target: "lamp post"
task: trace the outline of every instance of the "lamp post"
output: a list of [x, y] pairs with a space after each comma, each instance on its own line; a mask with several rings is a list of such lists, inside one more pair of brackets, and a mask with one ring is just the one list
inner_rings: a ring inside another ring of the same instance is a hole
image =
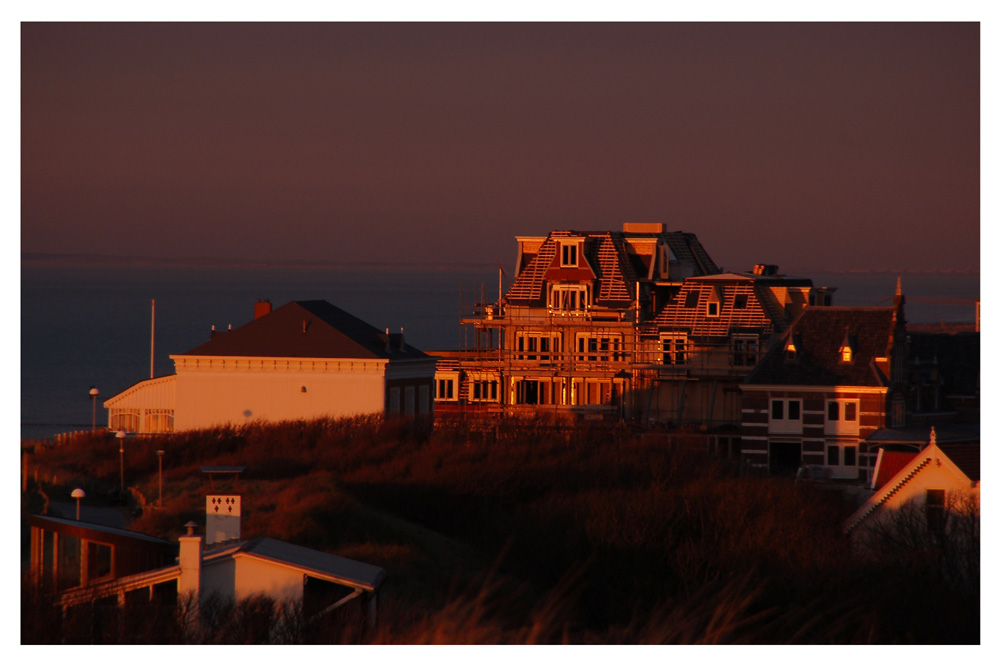
[[124, 430], [120, 430], [116, 433], [116, 437], [119, 441], [120, 447], [120, 458], [121, 462], [120, 467], [120, 491], [123, 497], [124, 495], [124, 440], [126, 436], [126, 432]]
[[159, 474], [158, 472], [159, 488], [159, 492], [157, 505], [158, 509], [162, 507], [162, 465], [164, 450], [161, 449], [156, 451], [158, 458]]
[[76, 501], [76, 520], [79, 521], [80, 519], [80, 500], [86, 496], [84, 489], [77, 488], [72, 491], [71, 495]]
[[92, 400], [93, 405], [92, 428], [92, 433], [96, 432], [96, 400], [99, 393], [98, 389], [92, 385], [89, 390], [89, 394]]

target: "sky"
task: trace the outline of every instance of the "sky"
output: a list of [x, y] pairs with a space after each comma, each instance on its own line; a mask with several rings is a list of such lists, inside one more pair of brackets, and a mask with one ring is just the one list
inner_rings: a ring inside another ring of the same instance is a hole
[[669, 230], [695, 232], [717, 264], [728, 270], [749, 270], [754, 263], [776, 263], [784, 270], [979, 270], [980, 249], [980, 25], [972, 23], [22, 23], [21, 28], [21, 252], [131, 257], [350, 262], [514, 264], [517, 235], [545, 235], [552, 229], [621, 230], [623, 222], [662, 222]]

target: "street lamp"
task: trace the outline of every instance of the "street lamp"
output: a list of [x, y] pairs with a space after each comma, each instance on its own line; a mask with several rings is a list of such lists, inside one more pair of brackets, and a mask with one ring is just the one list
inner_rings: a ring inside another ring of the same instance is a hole
[[119, 440], [120, 448], [120, 458], [121, 462], [120, 469], [120, 491], [122, 496], [124, 496], [124, 441], [127, 433], [123, 430], [119, 430], [116, 434], [116, 438]]
[[162, 464], [164, 452], [163, 449], [155, 451], [158, 457], [159, 475], [158, 473], [159, 483], [159, 493], [157, 507], [160, 508], [162, 507]]
[[84, 489], [77, 488], [72, 491], [71, 495], [76, 501], [76, 520], [79, 521], [80, 519], [80, 500], [86, 496]]
[[92, 433], [96, 432], [96, 400], [99, 393], [98, 389], [92, 385], [89, 390], [89, 394], [92, 400], [93, 406], [92, 429]]

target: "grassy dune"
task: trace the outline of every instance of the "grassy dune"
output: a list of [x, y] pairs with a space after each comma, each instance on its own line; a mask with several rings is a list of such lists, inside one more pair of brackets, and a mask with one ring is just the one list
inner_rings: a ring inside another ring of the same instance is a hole
[[[204, 495], [210, 491], [199, 465], [246, 465], [237, 488], [243, 497], [243, 537], [269, 536], [383, 566], [388, 572], [377, 629], [362, 635], [349, 620], [297, 633], [283, 641], [423, 643], [722, 643], [979, 642], [979, 594], [950, 588], [925, 562], [900, 566], [900, 557], [860, 558], [842, 537], [838, 526], [849, 510], [838, 494], [806, 485], [738, 474], [739, 469], [704, 455], [695, 441], [680, 434], [638, 437], [623, 428], [562, 428], [536, 419], [484, 424], [440, 424], [432, 431], [406, 423], [357, 418], [216, 429], [127, 442], [125, 479], [153, 503], [157, 495], [157, 448], [164, 448], [164, 509], [146, 509], [132, 521], [132, 529], [176, 539], [189, 519], [204, 524]], [[95, 498], [118, 486], [118, 442], [99, 436], [36, 454], [32, 462], [43, 478], [58, 476], [58, 485], [42, 487], [51, 498], [82, 485]], [[247, 633], [220, 630], [217, 641], [254, 641]], [[151, 637], [150, 641], [189, 641], [178, 633]], [[217, 481], [217, 492], [231, 489]]]

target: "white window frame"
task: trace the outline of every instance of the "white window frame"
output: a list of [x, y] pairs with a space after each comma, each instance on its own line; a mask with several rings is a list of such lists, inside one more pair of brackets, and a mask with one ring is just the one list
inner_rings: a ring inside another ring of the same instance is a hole
[[[823, 413], [824, 421], [824, 431], [825, 435], [842, 436], [858, 436], [860, 431], [860, 399], [826, 399]], [[853, 419], [846, 418], [853, 411]], [[832, 418], [831, 414], [836, 414]]]
[[499, 402], [500, 390], [500, 378], [498, 374], [476, 374], [470, 375], [469, 382], [469, 402]]
[[571, 241], [560, 241], [560, 267], [578, 267], [580, 262], [581, 244], [579, 241], [575, 242]]
[[581, 313], [589, 309], [590, 301], [590, 287], [585, 284], [554, 284], [550, 286], [548, 307], [551, 311], [575, 314]]
[[[771, 398], [769, 401], [768, 418], [768, 431], [772, 434], [801, 434], [802, 430], [802, 402], [801, 398]], [[792, 410], [790, 404], [796, 404], [797, 418], [791, 418], [790, 414]], [[776, 410], [775, 405], [781, 403], [780, 416], [775, 415]]]
[[459, 397], [458, 393], [459, 379], [459, 374], [455, 372], [437, 373], [435, 376], [435, 401], [449, 402], [458, 401]]
[[837, 479], [853, 479], [858, 477], [859, 463], [859, 446], [857, 441], [846, 441], [827, 441], [824, 453], [824, 466], [830, 470], [830, 477]]
[[562, 350], [562, 333], [546, 333], [519, 331], [515, 336], [514, 358], [518, 360], [536, 360], [542, 362], [559, 361]]
[[620, 333], [577, 333], [576, 338], [576, 359], [580, 362], [621, 362], [625, 361], [624, 336]]

